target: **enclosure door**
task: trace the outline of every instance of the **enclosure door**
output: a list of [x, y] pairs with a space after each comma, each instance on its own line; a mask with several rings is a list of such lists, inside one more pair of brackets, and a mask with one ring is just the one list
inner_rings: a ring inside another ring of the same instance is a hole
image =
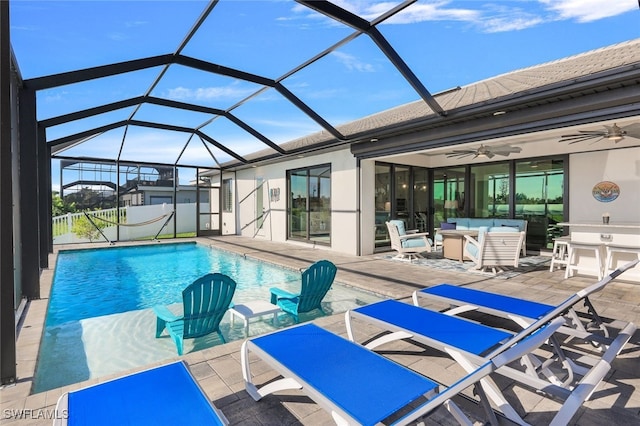
[[208, 182], [201, 182], [198, 186], [198, 191], [209, 191], [209, 203], [198, 202], [198, 210], [197, 208], [198, 221], [197, 236], [210, 236], [221, 235], [220, 226], [221, 219], [220, 212], [220, 188], [217, 186], [213, 186]]

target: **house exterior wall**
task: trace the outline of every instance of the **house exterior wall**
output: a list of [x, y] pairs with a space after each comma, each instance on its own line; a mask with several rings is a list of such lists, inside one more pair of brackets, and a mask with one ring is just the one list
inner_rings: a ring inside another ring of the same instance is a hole
[[[358, 217], [357, 162], [348, 148], [337, 151], [298, 158], [269, 165], [238, 171], [236, 175], [236, 188], [237, 200], [235, 204], [238, 211], [237, 233], [244, 236], [266, 239], [281, 242], [287, 241], [287, 189], [286, 174], [288, 170], [325, 164], [331, 164], [331, 242], [330, 249], [339, 252], [358, 255]], [[263, 228], [258, 228], [256, 212], [257, 184], [257, 179], [262, 179], [262, 188], [264, 215]], [[320, 248], [327, 247], [317, 243], [316, 247]]]
[[[640, 223], [640, 170], [640, 147], [582, 153], [570, 154], [569, 187], [570, 222], [600, 222], [603, 213], [608, 212], [611, 217], [611, 223]], [[610, 202], [601, 202], [595, 199], [592, 193], [593, 187], [601, 181], [611, 181], [618, 185], [621, 190], [618, 198]]]

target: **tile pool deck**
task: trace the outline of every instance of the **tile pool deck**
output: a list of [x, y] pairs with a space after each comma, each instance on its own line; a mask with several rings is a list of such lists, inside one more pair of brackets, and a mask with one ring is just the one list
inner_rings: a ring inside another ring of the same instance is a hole
[[[290, 243], [284, 244], [233, 236], [195, 239], [200, 242], [280, 265], [303, 269], [316, 260], [329, 259], [338, 266], [338, 282], [366, 289], [388, 297], [407, 301], [414, 290], [443, 282], [462, 284], [554, 304], [596, 280], [590, 277], [575, 277], [565, 280], [563, 271], [548, 272], [548, 264], [506, 280], [468, 273], [459, 273], [381, 259], [379, 255], [357, 257]], [[184, 359], [208, 396], [223, 412], [232, 424], [261, 425], [301, 424], [306, 425], [332, 424], [331, 417], [301, 393], [289, 391], [254, 402], [244, 390], [240, 365], [240, 340], [165, 361]], [[18, 338], [18, 383], [0, 390], [0, 425], [51, 425], [50, 415], [61, 393], [119, 376], [104, 377], [32, 395], [30, 391], [53, 275], [53, 269], [43, 271], [41, 278], [41, 299], [30, 302]], [[605, 380], [573, 419], [575, 424], [588, 425], [640, 424], [640, 332], [637, 332], [616, 360]], [[401, 341], [385, 347], [385, 355], [420, 372], [445, 382], [459, 372], [459, 367], [451, 360], [410, 342]], [[616, 280], [591, 299], [601, 316], [640, 324], [640, 286]], [[528, 413], [524, 419], [532, 424], [547, 424], [560, 404], [500, 381], [506, 395], [516, 394], [523, 405], [517, 410]], [[342, 314], [316, 319], [316, 323], [342, 335], [346, 334]], [[262, 383], [276, 376], [266, 367], [256, 364], [253, 371], [261, 374], [257, 382]], [[442, 411], [429, 418], [429, 424], [454, 424], [453, 420]], [[478, 407], [460, 398], [461, 405], [472, 415], [481, 417]], [[49, 264], [54, 265], [55, 253]], [[502, 418], [502, 424], [511, 424]]]

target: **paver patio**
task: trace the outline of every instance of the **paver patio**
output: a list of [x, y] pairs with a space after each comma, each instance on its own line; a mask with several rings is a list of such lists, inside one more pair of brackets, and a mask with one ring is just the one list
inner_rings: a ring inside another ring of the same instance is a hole
[[[414, 290], [443, 282], [474, 287], [553, 304], [559, 303], [571, 294], [595, 281], [592, 277], [575, 277], [565, 280], [563, 271], [548, 272], [548, 264], [506, 280], [469, 273], [458, 273], [401, 262], [385, 260], [379, 255], [357, 257], [301, 245], [276, 243], [234, 236], [198, 238], [200, 242], [280, 265], [303, 269], [316, 260], [327, 259], [338, 265], [337, 282], [373, 291], [386, 297], [407, 301]], [[331, 417], [300, 392], [289, 391], [254, 402], [244, 390], [240, 364], [240, 340], [182, 356], [209, 397], [233, 424], [262, 425], [301, 424], [308, 425], [331, 424]], [[0, 423], [10, 425], [50, 425], [52, 412], [58, 398], [63, 392], [108, 379], [104, 377], [29, 396], [54, 270], [44, 270], [41, 277], [42, 299], [30, 303], [18, 337], [18, 384], [0, 390]], [[640, 333], [636, 333], [615, 362], [605, 381], [596, 390], [592, 398], [574, 417], [574, 422], [581, 425], [626, 424], [640, 423]], [[430, 377], [446, 382], [460, 373], [460, 369], [451, 359], [410, 341], [400, 341], [382, 348], [385, 355]], [[640, 324], [640, 289], [637, 284], [616, 281], [591, 299], [601, 316]], [[525, 420], [532, 424], [546, 424], [560, 405], [504, 380], [498, 380], [506, 395], [517, 395], [523, 406], [515, 408], [527, 413]], [[313, 320], [318, 324], [341, 335], [346, 335], [343, 314]], [[256, 381], [262, 383], [276, 376], [266, 365], [256, 362], [251, 371], [259, 375]], [[483, 412], [474, 404], [461, 397], [459, 404], [474, 417], [480, 419]], [[430, 418], [432, 424], [456, 424], [443, 409]], [[376, 332], [363, 326], [360, 330], [362, 340]], [[49, 265], [55, 265], [53, 254]]]

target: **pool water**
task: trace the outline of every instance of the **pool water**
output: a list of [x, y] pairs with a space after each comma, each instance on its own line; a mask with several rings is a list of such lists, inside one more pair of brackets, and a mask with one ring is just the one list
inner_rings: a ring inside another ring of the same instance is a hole
[[[155, 339], [155, 316], [151, 308], [156, 305], [170, 305], [173, 310], [181, 309], [181, 291], [189, 284], [206, 273], [221, 272], [233, 278], [238, 285], [232, 301], [237, 304], [253, 300], [269, 300], [272, 285], [295, 293], [300, 287], [300, 272], [193, 243], [173, 243], [159, 245], [64, 251], [58, 255], [45, 327], [34, 382], [34, 393], [40, 392], [73, 383], [104, 376], [177, 356], [175, 345], [167, 335]], [[323, 301], [323, 308], [327, 314], [340, 313], [352, 308], [380, 300], [377, 295], [335, 283]], [[230, 314], [226, 314], [221, 324], [221, 330], [227, 342], [246, 338], [242, 321], [237, 319], [234, 326], [230, 322]], [[185, 340], [184, 354], [221, 344], [217, 333], [199, 338]], [[250, 336], [275, 330], [271, 315], [250, 320]], [[279, 328], [293, 324], [293, 319], [282, 312], [279, 316]], [[301, 321], [312, 319], [322, 314], [315, 312], [301, 317]]]
[[220, 272], [233, 278], [237, 284], [237, 296], [252, 296], [264, 286], [299, 280], [300, 272], [245, 258], [235, 254], [192, 243], [174, 243], [174, 244], [67, 251], [60, 253], [58, 257], [46, 325], [53, 326], [88, 318], [182, 302], [181, 291], [200, 276], [212, 272]]

